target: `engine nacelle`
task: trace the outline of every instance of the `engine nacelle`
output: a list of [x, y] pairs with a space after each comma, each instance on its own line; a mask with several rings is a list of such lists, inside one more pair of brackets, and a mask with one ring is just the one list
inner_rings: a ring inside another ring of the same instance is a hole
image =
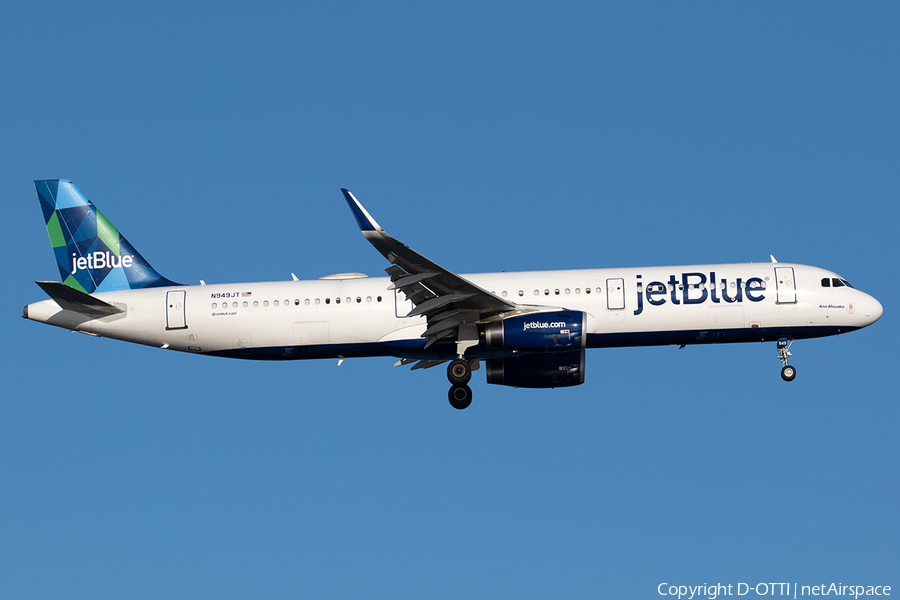
[[487, 383], [526, 388], [549, 388], [574, 386], [584, 383], [585, 350], [580, 350], [560, 353], [534, 354], [485, 361]]
[[586, 341], [584, 330], [586, 315], [580, 311], [567, 311], [563, 312], [539, 312], [509, 317], [498, 322], [489, 323], [485, 328], [485, 340], [488, 347], [493, 348], [526, 351], [554, 351], [584, 348]]

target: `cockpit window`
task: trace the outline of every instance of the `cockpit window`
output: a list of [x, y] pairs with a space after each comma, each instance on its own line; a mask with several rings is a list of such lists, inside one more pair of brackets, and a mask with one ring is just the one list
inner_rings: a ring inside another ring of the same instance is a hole
[[821, 287], [849, 287], [855, 289], [853, 285], [849, 283], [846, 279], [838, 278], [823, 278], [821, 281]]

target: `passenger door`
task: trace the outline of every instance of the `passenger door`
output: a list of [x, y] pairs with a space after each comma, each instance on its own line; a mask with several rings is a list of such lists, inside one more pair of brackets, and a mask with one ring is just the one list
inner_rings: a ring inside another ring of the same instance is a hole
[[607, 308], [610, 310], [621, 310], [625, 309], [625, 300], [624, 279], [620, 278], [610, 278], [606, 280], [607, 294]]
[[794, 276], [794, 271], [792, 267], [775, 267], [776, 281], [776, 304], [797, 304], [796, 288]]
[[185, 317], [185, 299], [186, 293], [183, 289], [176, 291], [167, 291], [166, 300], [167, 307], [166, 312], [167, 319], [166, 330], [187, 329]]

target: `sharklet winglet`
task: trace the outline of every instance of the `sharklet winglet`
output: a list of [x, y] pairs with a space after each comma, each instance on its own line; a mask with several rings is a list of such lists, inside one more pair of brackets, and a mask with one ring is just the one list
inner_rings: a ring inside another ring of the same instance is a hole
[[347, 188], [340, 188], [350, 209], [362, 232], [373, 231], [383, 232], [384, 231]]

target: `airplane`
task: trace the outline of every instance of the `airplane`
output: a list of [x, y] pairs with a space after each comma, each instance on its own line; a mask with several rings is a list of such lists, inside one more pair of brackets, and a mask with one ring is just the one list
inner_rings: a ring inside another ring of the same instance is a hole
[[788, 362], [793, 341], [842, 334], [871, 325], [882, 316], [883, 305], [835, 273], [821, 268], [776, 261], [757, 263], [458, 274], [438, 265], [386, 233], [347, 188], [341, 191], [363, 235], [388, 260], [387, 277], [370, 277], [361, 273], [341, 273], [310, 280], [246, 283], [183, 285], [161, 276], [69, 179], [34, 180], [61, 280], [36, 282], [50, 298], [24, 306], [24, 318], [95, 336], [207, 356], [263, 360], [330, 359], [389, 356], [399, 359], [394, 366], [412, 365], [413, 370], [433, 367], [448, 362], [449, 402], [456, 409], [466, 409], [472, 401], [471, 376], [484, 363], [487, 383], [526, 388], [554, 388], [581, 385], [585, 380], [585, 350], [589, 348], [752, 342], [775, 342], [783, 380], [793, 381], [797, 369]]

